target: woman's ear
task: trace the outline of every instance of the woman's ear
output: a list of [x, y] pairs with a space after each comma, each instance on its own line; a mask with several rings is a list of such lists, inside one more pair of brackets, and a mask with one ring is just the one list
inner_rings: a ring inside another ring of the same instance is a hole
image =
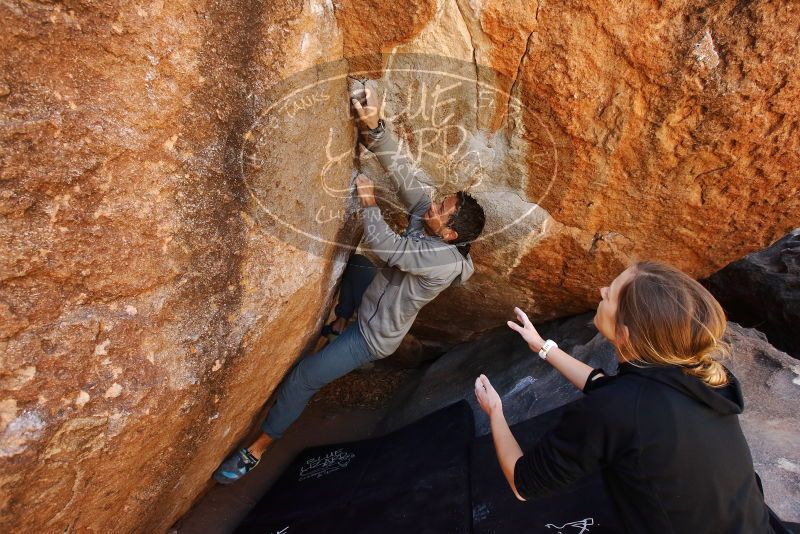
[[623, 324], [614, 324], [612, 329], [613, 329], [614, 338], [609, 340], [613, 342], [613, 344], [618, 346], [624, 344], [628, 341], [629, 335], [629, 331], [627, 327]]
[[617, 347], [625, 346], [629, 341], [630, 337], [630, 333], [628, 327], [623, 324], [615, 328], [615, 338], [612, 343]]

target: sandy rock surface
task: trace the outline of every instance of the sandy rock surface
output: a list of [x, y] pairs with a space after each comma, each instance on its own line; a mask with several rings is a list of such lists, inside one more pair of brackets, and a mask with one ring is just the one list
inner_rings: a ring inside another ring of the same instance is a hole
[[[798, 111], [791, 103], [798, 98], [800, 75], [797, 64], [800, 11], [789, 2], [667, 2], [659, 4], [607, 2], [548, 2], [439, 0], [434, 14], [414, 39], [382, 48], [386, 55], [378, 86], [387, 93], [385, 112], [437, 187], [446, 192], [468, 188], [485, 204], [488, 216], [487, 235], [472, 248], [478, 272], [468, 285], [454, 289], [425, 308], [413, 332], [420, 338], [467, 339], [474, 331], [491, 328], [509, 318], [511, 302], [520, 303], [539, 321], [581, 312], [598, 303], [598, 289], [636, 258], [668, 261], [697, 277], [706, 276], [745, 254], [764, 247], [797, 225], [800, 202]], [[412, 54], [439, 54], [453, 59], [435, 62]], [[423, 98], [430, 113], [419, 112]]]
[[[333, 152], [348, 152], [353, 143], [344, 83], [313, 114], [321, 129], [287, 116], [295, 107], [265, 117], [284, 121], [270, 130], [261, 119], [272, 88], [285, 77], [342, 55], [342, 34], [329, 4], [286, 2], [104, 2], [87, 4], [7, 3], [0, 7], [2, 62], [0, 198], [1, 229], [0, 282], [0, 529], [4, 532], [164, 532], [208, 485], [211, 472], [251, 425], [265, 399], [318, 330], [348, 252], [335, 244], [358, 239], [357, 227], [342, 221], [324, 226], [289, 228], [274, 221], [286, 213], [346, 212], [346, 202], [310, 185], [307, 176], [321, 175], [327, 160], [308, 155], [328, 143]], [[328, 184], [346, 189], [353, 171], [349, 165], [327, 169]], [[279, 216], [269, 217], [262, 205], [269, 205]], [[302, 229], [311, 237], [296, 239]]]
[[735, 323], [729, 323], [728, 335], [733, 348], [732, 356], [726, 363], [740, 381], [745, 399], [745, 410], [739, 418], [753, 456], [755, 469], [762, 479], [767, 502], [783, 520], [800, 524], [800, 420], [800, 363], [789, 355], [772, 347], [760, 331], [740, 327]]
[[487, 235], [472, 248], [478, 272], [468, 285], [451, 289], [425, 310], [414, 333], [420, 341], [448, 345], [503, 323], [515, 303], [539, 320], [585, 311], [597, 302], [597, 290], [635, 257], [662, 258], [700, 277], [771, 242], [798, 224], [798, 45], [800, 13], [792, 2], [564, 2], [416, 0], [403, 5], [350, 0], [124, 2], [105, 0], [92, 3], [4, 2], [0, 8], [0, 352], [0, 531], [163, 531], [197, 499], [217, 464], [246, 432], [288, 368], [314, 342], [347, 255], [361, 232], [349, 188], [357, 167], [387, 183], [367, 154], [357, 154], [347, 99], [346, 74], [375, 79], [386, 94], [386, 116], [442, 193], [468, 188], [482, 201], [489, 216]]

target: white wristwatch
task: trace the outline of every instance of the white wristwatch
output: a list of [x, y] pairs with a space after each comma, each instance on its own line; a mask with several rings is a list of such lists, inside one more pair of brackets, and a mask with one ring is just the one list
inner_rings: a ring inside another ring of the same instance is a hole
[[553, 348], [557, 348], [558, 346], [554, 340], [548, 339], [541, 348], [538, 352], [539, 356], [544, 360], [546, 360], [548, 352]]

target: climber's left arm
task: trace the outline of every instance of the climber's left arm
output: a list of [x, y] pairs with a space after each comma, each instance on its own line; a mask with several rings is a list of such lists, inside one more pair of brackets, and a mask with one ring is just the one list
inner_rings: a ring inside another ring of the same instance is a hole
[[430, 206], [432, 189], [427, 183], [431, 183], [431, 179], [420, 166], [415, 164], [406, 149], [401, 149], [397, 135], [386, 125], [384, 120], [380, 118], [379, 109], [379, 100], [374, 82], [368, 82], [364, 87], [366, 98], [366, 106], [362, 106], [358, 99], [353, 98], [352, 103], [359, 117], [359, 123], [364, 130], [366, 148], [374, 153], [384, 169], [388, 171], [389, 175], [397, 188], [398, 196], [410, 214], [417, 217], [426, 212]]

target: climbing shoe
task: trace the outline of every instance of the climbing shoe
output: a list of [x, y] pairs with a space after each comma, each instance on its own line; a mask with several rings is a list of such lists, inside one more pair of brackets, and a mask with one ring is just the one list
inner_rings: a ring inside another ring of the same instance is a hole
[[333, 323], [324, 326], [321, 332], [321, 337], [327, 337], [329, 341], [337, 338], [341, 333], [333, 329]]
[[221, 484], [230, 484], [240, 479], [260, 463], [245, 447], [235, 452], [224, 461], [216, 471], [213, 477], [215, 481]]

